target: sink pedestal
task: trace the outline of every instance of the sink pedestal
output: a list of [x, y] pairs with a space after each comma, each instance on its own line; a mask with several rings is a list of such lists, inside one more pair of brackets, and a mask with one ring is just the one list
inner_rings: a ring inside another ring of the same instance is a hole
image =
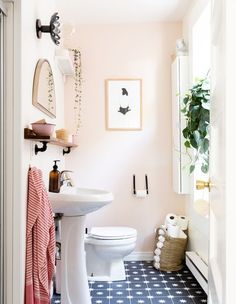
[[85, 216], [63, 216], [61, 224], [62, 238], [61, 247], [62, 251], [61, 258], [61, 304], [75, 304], [79, 303], [84, 304], [91, 304], [91, 302], [87, 277], [85, 254], [84, 243], [85, 221]]
[[101, 208], [112, 202], [113, 196], [111, 192], [104, 190], [73, 187], [62, 187], [59, 193], [50, 192], [48, 193], [52, 206], [53, 212], [63, 214], [61, 225], [61, 273], [61, 304], [91, 304], [89, 289], [87, 278], [84, 243], [85, 225], [85, 215]]

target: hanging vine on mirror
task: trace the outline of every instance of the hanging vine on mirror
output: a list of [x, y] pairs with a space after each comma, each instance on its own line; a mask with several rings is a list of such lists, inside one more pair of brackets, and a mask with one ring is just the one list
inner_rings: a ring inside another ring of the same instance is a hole
[[197, 163], [199, 164], [203, 173], [207, 173], [209, 169], [209, 133], [210, 111], [210, 90], [209, 77], [207, 76], [206, 78], [198, 80], [192, 88], [187, 92], [183, 101], [184, 108], [180, 111], [183, 113], [186, 120], [186, 127], [181, 131], [185, 139], [184, 144], [187, 150], [193, 148], [195, 151], [193, 158], [189, 152], [188, 154], [190, 155], [191, 161], [189, 169], [191, 175], [194, 170]]
[[54, 95], [54, 87], [53, 76], [52, 72], [51, 67], [48, 67], [47, 70], [47, 76], [46, 76], [48, 84], [48, 92], [47, 90], [48, 98], [48, 105], [47, 110], [51, 112], [52, 111], [54, 110], [54, 104], [53, 102], [54, 98], [53, 93]]
[[81, 126], [81, 119], [82, 99], [82, 89], [81, 60], [81, 52], [77, 49], [70, 49], [73, 53], [74, 66], [75, 70], [74, 79], [74, 89], [75, 93], [74, 100], [74, 113], [75, 129], [75, 134], [78, 134], [79, 129]]

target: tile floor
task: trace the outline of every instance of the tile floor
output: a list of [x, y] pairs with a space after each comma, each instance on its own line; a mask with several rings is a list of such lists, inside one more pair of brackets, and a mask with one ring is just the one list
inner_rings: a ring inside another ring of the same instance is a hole
[[[110, 282], [89, 282], [90, 292], [92, 300], [92, 304], [198, 304], [207, 303], [207, 297], [206, 295], [189, 270], [186, 266], [180, 271], [176, 272], [165, 272], [156, 270], [152, 265], [152, 262], [143, 261], [132, 261], [128, 262], [125, 262], [126, 276], [126, 281]], [[60, 295], [55, 295], [52, 300], [52, 304], [60, 304]], [[84, 304], [82, 303], [72, 303], [75, 304]]]

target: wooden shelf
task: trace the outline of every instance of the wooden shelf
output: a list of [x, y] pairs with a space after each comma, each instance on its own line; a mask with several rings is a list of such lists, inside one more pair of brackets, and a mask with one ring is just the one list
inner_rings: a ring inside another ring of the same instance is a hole
[[[24, 131], [24, 139], [34, 141], [45, 143], [44, 145], [46, 148], [46, 144], [48, 143], [66, 148], [68, 148], [68, 152], [63, 149], [63, 154], [68, 153], [70, 152], [70, 148], [74, 148], [79, 146], [75, 144], [70, 142], [50, 136], [39, 136], [34, 133], [31, 129], [27, 128], [25, 128]], [[35, 146], [35, 152], [37, 155], [38, 151], [44, 152], [45, 151], [47, 150], [37, 150], [40, 149], [36, 144]]]

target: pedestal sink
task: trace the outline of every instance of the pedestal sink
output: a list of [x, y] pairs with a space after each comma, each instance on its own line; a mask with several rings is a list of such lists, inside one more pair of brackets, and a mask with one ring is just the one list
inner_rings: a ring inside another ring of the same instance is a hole
[[62, 250], [61, 255], [61, 304], [91, 304], [89, 289], [87, 278], [84, 243], [85, 222], [86, 214], [93, 212], [112, 202], [113, 196], [111, 192], [97, 189], [87, 189], [72, 187], [64, 187], [64, 185], [59, 193], [55, 193], [49, 192], [49, 198], [51, 202], [53, 211], [55, 213], [63, 213], [61, 225], [62, 234], [61, 239], [61, 246]]

